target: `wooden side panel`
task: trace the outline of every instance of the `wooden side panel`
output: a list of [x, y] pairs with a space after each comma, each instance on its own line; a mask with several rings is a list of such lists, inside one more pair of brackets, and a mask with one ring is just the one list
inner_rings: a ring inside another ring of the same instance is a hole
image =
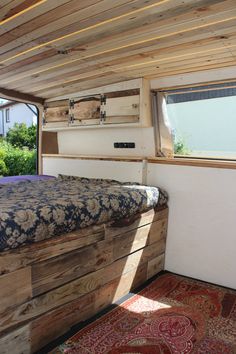
[[156, 257], [148, 262], [147, 276], [147, 280], [148, 279], [152, 277], [164, 269], [164, 253]]
[[104, 239], [105, 235], [103, 226], [95, 226], [88, 228], [77, 231], [48, 240], [33, 244], [29, 246], [25, 246], [18, 249], [4, 252], [0, 254], [0, 274], [5, 274], [13, 271], [17, 269], [55, 257], [86, 246], [95, 243]]
[[156, 212], [152, 209], [148, 211], [141, 214], [135, 216], [129, 219], [118, 221], [105, 226], [106, 237], [113, 237], [117, 235], [122, 234], [127, 232], [138, 228], [144, 225], [149, 224], [156, 221], [169, 218], [168, 217], [168, 208], [166, 208], [162, 210], [159, 210]]
[[0, 253], [0, 275], [17, 270], [17, 269], [55, 257], [103, 240], [105, 238], [112, 238], [117, 235], [124, 234], [132, 230], [134, 230], [144, 225], [160, 220], [167, 220], [168, 216], [168, 209], [166, 208], [155, 213], [153, 209], [149, 211], [128, 220], [115, 223], [105, 224], [107, 225], [94, 226], [51, 239], [17, 249]]
[[32, 339], [31, 334], [31, 325], [29, 324], [27, 325], [19, 328], [15, 330], [14, 330], [8, 334], [1, 337], [0, 338], [0, 342], [1, 354], [28, 354], [32, 353], [31, 347], [32, 349], [31, 342]]
[[1, 353], [32, 353], [67, 331], [75, 324], [85, 320], [94, 315], [126, 294], [132, 289], [138, 286], [163, 269], [164, 263], [165, 242], [167, 226], [168, 209], [155, 212], [151, 210], [122, 225], [106, 225], [106, 231], [103, 225], [89, 228], [37, 244], [6, 252], [0, 255], [0, 267], [5, 274], [0, 276], [0, 339]]
[[47, 312], [57, 307], [75, 300], [80, 296], [96, 289], [130, 271], [147, 262], [158, 255], [162, 254], [165, 249], [165, 241], [161, 240], [134, 253], [115, 262], [102, 269], [87, 275], [46, 293], [39, 296], [19, 306], [13, 311], [10, 313], [6, 311], [0, 314], [1, 321], [0, 326], [0, 332], [26, 321], [30, 320]]
[[10, 308], [21, 304], [31, 299], [32, 295], [31, 274], [31, 267], [27, 267], [5, 275], [0, 276], [0, 313], [5, 311]]
[[59, 151], [58, 146], [58, 142], [57, 133], [55, 132], [49, 132], [43, 131], [42, 134], [42, 154], [58, 154]]
[[[108, 283], [96, 290], [79, 298], [74, 301], [46, 314], [32, 322], [31, 332], [32, 344], [32, 352], [34, 352], [54, 339], [68, 331], [72, 326], [91, 317], [116, 301], [117, 299], [126, 294], [132, 289], [138, 287], [141, 283], [145, 281], [146, 273], [146, 264], [121, 276]], [[119, 288], [120, 283], [123, 286]]]
[[151, 244], [158, 241], [166, 238], [167, 235], [167, 231], [168, 221], [166, 218], [155, 222], [150, 225], [149, 240], [149, 244]]
[[105, 242], [101, 241], [95, 245], [88, 246], [78, 250], [71, 252], [65, 254], [36, 264], [32, 266], [32, 279], [33, 295], [35, 296], [59, 286], [74, 279], [103, 267], [112, 262], [112, 242]]
[[115, 237], [113, 242], [114, 246], [114, 259], [118, 259], [123, 257], [130, 253], [132, 253], [146, 246], [148, 242], [148, 238], [151, 225], [147, 225], [142, 227], [141, 227], [136, 230], [133, 230], [124, 234]]

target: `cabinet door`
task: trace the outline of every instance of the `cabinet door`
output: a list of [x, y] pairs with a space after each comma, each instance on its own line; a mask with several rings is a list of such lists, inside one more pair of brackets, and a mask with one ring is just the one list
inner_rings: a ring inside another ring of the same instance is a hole
[[140, 104], [140, 98], [139, 93], [135, 95], [130, 95], [118, 97], [112, 97], [106, 96], [106, 103], [102, 105], [102, 110], [105, 114], [104, 124], [113, 124], [132, 123], [139, 122]]
[[100, 95], [96, 96], [95, 96], [87, 98], [76, 99], [72, 102], [71, 107], [72, 107], [71, 111], [73, 119], [72, 122], [73, 125], [96, 125], [100, 124], [101, 99]]
[[69, 100], [61, 100], [63, 101], [48, 102], [44, 109], [44, 121], [45, 127], [61, 127], [68, 126], [69, 116]]

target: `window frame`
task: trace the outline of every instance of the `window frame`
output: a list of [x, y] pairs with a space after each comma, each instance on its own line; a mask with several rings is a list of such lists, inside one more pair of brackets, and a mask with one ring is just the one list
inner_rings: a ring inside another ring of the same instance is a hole
[[6, 123], [10, 123], [10, 108], [6, 108], [5, 111], [5, 121]]
[[[155, 163], [163, 164], [180, 165], [202, 167], [220, 168], [229, 169], [236, 169], [236, 158], [227, 158], [221, 157], [185, 155], [175, 154], [171, 157], [162, 157], [156, 153], [156, 157], [153, 159], [149, 159], [150, 162]], [[166, 95], [166, 96], [178, 92], [179, 94], [183, 94], [187, 92], [191, 93], [205, 91], [210, 91], [215, 89], [219, 89], [236, 88], [236, 79], [231, 79], [229, 80], [224, 80], [211, 82], [199, 83], [195, 83], [187, 85], [182, 85], [174, 86], [163, 88], [153, 88], [152, 92], [159, 92]], [[157, 143], [157, 141], [154, 142]]]
[[[36, 175], [40, 174], [39, 173], [40, 167], [41, 151], [40, 140], [41, 136], [40, 121], [40, 110], [37, 103], [26, 101], [21, 101], [14, 98], [10, 98], [0, 97], [2, 98], [19, 103], [25, 104], [29, 104], [35, 107], [36, 108], [37, 118], [37, 124], [36, 143], [36, 157], [37, 155], [36, 164]], [[10, 108], [6, 108], [5, 111], [5, 123], [7, 123], [6, 120], [6, 110], [9, 110], [9, 114], [10, 112]], [[3, 115], [3, 119], [4, 121], [4, 117]], [[11, 121], [7, 122], [10, 123], [10, 122]]]

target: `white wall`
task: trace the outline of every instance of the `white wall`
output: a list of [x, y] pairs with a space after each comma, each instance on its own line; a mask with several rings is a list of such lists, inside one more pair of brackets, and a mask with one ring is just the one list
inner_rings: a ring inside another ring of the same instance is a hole
[[167, 190], [169, 195], [169, 209], [170, 207], [168, 234], [165, 268], [170, 271], [206, 281], [219, 284], [233, 288], [236, 288], [236, 186], [235, 182], [236, 178], [236, 170], [167, 165], [149, 164], [148, 169], [148, 184], [157, 185]]
[[[120, 128], [88, 129], [58, 132], [59, 153], [64, 154], [100, 155], [119, 156], [154, 156], [155, 152], [154, 133], [153, 128]], [[114, 142], [135, 142], [135, 149], [114, 149]]]
[[100, 178], [115, 179], [124, 182], [130, 181], [142, 183], [143, 174], [142, 162], [130, 162], [93, 160], [68, 159], [58, 158], [51, 158], [43, 157], [43, 174], [58, 176], [56, 175], [61, 174], [71, 175], [90, 178]]

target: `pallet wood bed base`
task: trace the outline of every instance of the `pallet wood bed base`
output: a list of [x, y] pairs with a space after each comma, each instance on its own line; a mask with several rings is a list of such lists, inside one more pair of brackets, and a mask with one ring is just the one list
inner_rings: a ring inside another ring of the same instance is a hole
[[108, 223], [97, 226], [93, 226], [65, 235], [13, 250], [2, 252], [0, 256], [0, 342], [1, 354], [9, 353], [14, 354], [25, 353], [23, 354], [33, 353], [69, 330], [72, 326], [93, 316], [159, 272], [163, 270], [168, 218], [168, 207], [157, 210], [152, 209], [129, 220], [124, 220], [118, 223]]

